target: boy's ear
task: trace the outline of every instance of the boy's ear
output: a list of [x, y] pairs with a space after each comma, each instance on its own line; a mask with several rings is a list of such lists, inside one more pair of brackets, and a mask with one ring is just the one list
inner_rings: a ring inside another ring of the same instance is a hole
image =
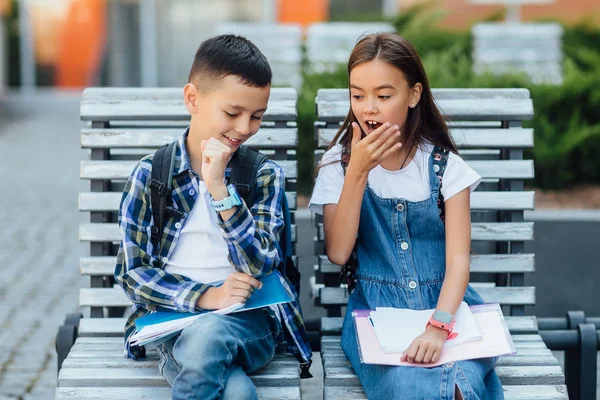
[[197, 89], [193, 83], [188, 83], [184, 88], [184, 99], [187, 109], [190, 114], [196, 114], [198, 109], [198, 100], [199, 94]]

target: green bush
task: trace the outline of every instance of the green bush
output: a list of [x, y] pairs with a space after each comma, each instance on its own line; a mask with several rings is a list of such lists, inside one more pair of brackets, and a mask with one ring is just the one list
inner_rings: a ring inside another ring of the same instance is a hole
[[[530, 90], [534, 106], [534, 117], [532, 121], [525, 121], [525, 127], [534, 127], [535, 147], [527, 156], [534, 158], [536, 175], [533, 185], [541, 188], [558, 189], [581, 184], [600, 183], [600, 163], [598, 159], [600, 148], [600, 29], [585, 23], [574, 26], [566, 26], [563, 38], [564, 61], [563, 66], [563, 83], [559, 85], [532, 84], [524, 75], [494, 76], [490, 74], [475, 75], [472, 71], [470, 32], [447, 32], [432, 27], [438, 15], [424, 13], [422, 8], [406, 13], [394, 23], [398, 31], [413, 43], [421, 55], [431, 86], [435, 88], [505, 88], [523, 87]], [[298, 154], [299, 162], [299, 192], [309, 194], [311, 189], [313, 174], [313, 153], [315, 145], [313, 124], [316, 116], [314, 99], [319, 88], [347, 88], [347, 75], [345, 66], [332, 73], [306, 75], [299, 101], [299, 120], [300, 146]]]

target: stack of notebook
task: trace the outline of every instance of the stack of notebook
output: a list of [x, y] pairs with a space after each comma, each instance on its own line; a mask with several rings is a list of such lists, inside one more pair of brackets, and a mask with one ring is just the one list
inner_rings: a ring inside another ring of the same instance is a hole
[[414, 339], [424, 332], [427, 321], [434, 310], [426, 310], [418, 311], [405, 309], [385, 308], [378, 308], [374, 310], [355, 310], [353, 314], [355, 325], [361, 361], [368, 364], [399, 365], [406, 365], [431, 367], [454, 361], [501, 356], [515, 354], [515, 347], [505, 323], [501, 309], [498, 304], [488, 304], [470, 307], [462, 303], [455, 316], [454, 332], [456, 337], [445, 342], [440, 359], [435, 363], [424, 364], [418, 363], [401, 362], [400, 358], [402, 354], [410, 345]]
[[245, 303], [238, 303], [226, 308], [217, 310], [203, 310], [196, 313], [166, 312], [154, 312], [137, 319], [135, 323], [137, 332], [129, 338], [130, 345], [143, 345], [149, 347], [154, 347], [164, 342], [177, 334], [182, 330], [190, 325], [199, 318], [210, 313], [227, 314], [275, 305], [292, 301], [292, 296], [286, 289], [281, 282], [281, 278], [278, 272], [274, 272], [269, 275], [259, 279], [263, 284], [262, 288], [255, 291]]

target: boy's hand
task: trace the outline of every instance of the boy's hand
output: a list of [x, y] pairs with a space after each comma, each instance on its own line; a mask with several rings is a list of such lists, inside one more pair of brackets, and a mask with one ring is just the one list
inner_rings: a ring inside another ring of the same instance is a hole
[[213, 310], [225, 308], [237, 303], [245, 303], [254, 290], [262, 288], [262, 283], [253, 277], [245, 273], [235, 272], [230, 275], [221, 286], [211, 288], [200, 297], [197, 304], [198, 308]]
[[421, 363], [433, 363], [439, 360], [443, 346], [448, 336], [448, 332], [442, 329], [429, 325], [428, 325], [424, 333], [415, 339], [406, 351], [402, 354], [401, 359], [402, 362]]
[[390, 155], [399, 150], [402, 145], [399, 141], [400, 135], [399, 129], [397, 125], [392, 126], [388, 123], [384, 124], [364, 138], [362, 138], [361, 128], [355, 121], [352, 125], [353, 132], [350, 162], [348, 168], [356, 169], [356, 172], [366, 174]]
[[201, 170], [202, 178], [205, 182], [209, 191], [220, 186], [225, 186], [224, 181], [225, 170], [232, 151], [228, 146], [214, 138], [210, 138], [201, 142], [202, 160], [202, 168]]

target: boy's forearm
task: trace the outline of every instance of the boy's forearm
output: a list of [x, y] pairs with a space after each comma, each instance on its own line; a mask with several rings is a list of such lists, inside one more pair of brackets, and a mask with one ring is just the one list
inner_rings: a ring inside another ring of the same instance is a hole
[[199, 309], [210, 310], [214, 310], [220, 308], [217, 306], [219, 297], [219, 291], [217, 287], [211, 287], [205, 291], [198, 299], [195, 306]]
[[[227, 187], [224, 183], [220, 183], [222, 184], [212, 186], [208, 188], [209, 192], [215, 201], [219, 201], [229, 197], [229, 193]], [[238, 206], [235, 206], [230, 209], [218, 212], [222, 220], [225, 221], [229, 220], [236, 212], [238, 210]]]

